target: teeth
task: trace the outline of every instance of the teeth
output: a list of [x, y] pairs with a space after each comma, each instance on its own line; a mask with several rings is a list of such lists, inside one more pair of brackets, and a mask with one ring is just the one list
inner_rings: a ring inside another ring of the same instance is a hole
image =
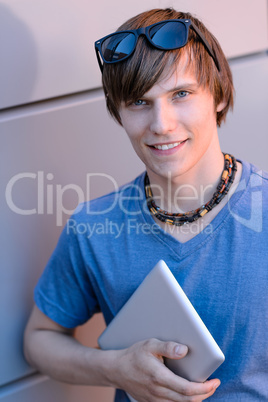
[[162, 150], [167, 150], [173, 148], [177, 146], [182, 142], [183, 142], [182, 140], [181, 142], [178, 142], [171, 144], [157, 145], [153, 146], [157, 149]]

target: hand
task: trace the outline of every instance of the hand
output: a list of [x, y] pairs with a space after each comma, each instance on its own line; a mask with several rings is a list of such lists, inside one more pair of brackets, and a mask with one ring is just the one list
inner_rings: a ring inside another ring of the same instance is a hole
[[174, 359], [181, 359], [187, 354], [188, 350], [186, 346], [178, 344], [174, 342], [163, 342], [156, 339], [150, 339], [145, 341], [139, 342], [127, 349], [118, 351], [117, 361], [116, 365], [117, 369], [113, 371], [114, 381], [116, 387], [124, 390], [139, 402], [176, 401], [186, 401], [199, 402], [209, 398], [220, 384], [219, 380], [215, 379], [201, 383], [190, 382], [176, 375], [165, 366], [163, 361], [163, 357]]

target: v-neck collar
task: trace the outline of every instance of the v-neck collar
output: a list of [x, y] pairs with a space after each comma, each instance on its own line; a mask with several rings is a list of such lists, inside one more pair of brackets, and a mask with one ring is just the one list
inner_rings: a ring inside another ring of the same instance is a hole
[[[168, 248], [180, 258], [185, 257], [193, 251], [201, 247], [215, 235], [227, 221], [231, 217], [230, 210], [233, 210], [234, 205], [239, 201], [247, 185], [250, 178], [250, 166], [248, 162], [237, 161], [242, 163], [242, 174], [237, 188], [224, 207], [219, 212], [214, 219], [210, 222], [208, 226], [206, 227], [194, 237], [187, 241], [182, 243], [170, 234], [166, 232], [159, 226], [157, 231], [152, 231], [152, 235], [157, 237], [160, 242], [165, 244]], [[149, 212], [145, 211], [144, 206], [146, 202], [145, 192], [143, 190], [144, 198], [139, 200], [140, 206], [142, 213], [142, 219], [148, 224], [155, 227], [156, 223]], [[143, 185], [145, 173], [141, 177], [141, 186]]]

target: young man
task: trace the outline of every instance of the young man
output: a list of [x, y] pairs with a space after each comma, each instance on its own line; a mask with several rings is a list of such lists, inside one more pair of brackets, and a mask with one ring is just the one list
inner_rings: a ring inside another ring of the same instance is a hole
[[[198, 20], [189, 14], [177, 12], [172, 9], [158, 9], [143, 13], [126, 22], [117, 32], [96, 42], [96, 52], [103, 75], [103, 84], [109, 111], [125, 129], [136, 152], [145, 165], [146, 172], [118, 191], [80, 206], [66, 226], [55, 250], [35, 290], [35, 305], [25, 333], [25, 355], [29, 362], [39, 370], [59, 380], [77, 384], [106, 385], [118, 388], [115, 401], [128, 401], [125, 391], [138, 401], [200, 401], [210, 398], [219, 401], [268, 401], [268, 346], [267, 323], [268, 308], [267, 291], [267, 216], [261, 207], [268, 195], [267, 176], [248, 163], [237, 162], [233, 156], [223, 154], [220, 148], [217, 130], [233, 103], [233, 89], [231, 73], [225, 57], [217, 41]], [[72, 337], [75, 327], [84, 323], [96, 312], [102, 311], [108, 324], [153, 267], [160, 259], [164, 259], [183, 288], [224, 353], [226, 360], [211, 379], [201, 384], [188, 381], [172, 373], [163, 363], [163, 358], [182, 359], [188, 351], [185, 345], [151, 339], [120, 351], [104, 351], [83, 347]], [[78, 233], [77, 225], [105, 224], [106, 221], [121, 231], [110, 230], [105, 234]]]

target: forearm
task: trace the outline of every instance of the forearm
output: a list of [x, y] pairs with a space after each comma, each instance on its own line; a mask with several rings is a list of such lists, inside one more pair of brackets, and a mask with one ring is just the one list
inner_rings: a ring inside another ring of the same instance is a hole
[[114, 386], [111, 381], [109, 373], [114, 369], [115, 356], [116, 352], [112, 351], [102, 351], [98, 349], [90, 348], [83, 346], [72, 336], [55, 331], [47, 330], [36, 330], [27, 335], [24, 348], [25, 356], [29, 363], [39, 371], [57, 380], [70, 383], [84, 385]]
[[163, 363], [163, 357], [174, 359], [181, 359], [187, 354], [187, 347], [171, 342], [162, 342], [155, 339], [139, 342], [128, 348], [116, 351], [104, 351], [83, 346], [73, 337], [73, 330], [61, 326], [43, 314], [35, 305], [26, 328], [24, 338], [24, 349], [25, 357], [31, 365], [41, 372], [57, 380], [74, 384], [108, 386], [123, 389], [139, 401], [146, 401], [154, 399], [176, 401], [190, 400], [186, 396], [195, 396], [195, 401], [202, 401], [212, 395], [219, 384], [219, 380], [211, 380], [201, 384], [197, 383], [192, 383], [172, 373]]

